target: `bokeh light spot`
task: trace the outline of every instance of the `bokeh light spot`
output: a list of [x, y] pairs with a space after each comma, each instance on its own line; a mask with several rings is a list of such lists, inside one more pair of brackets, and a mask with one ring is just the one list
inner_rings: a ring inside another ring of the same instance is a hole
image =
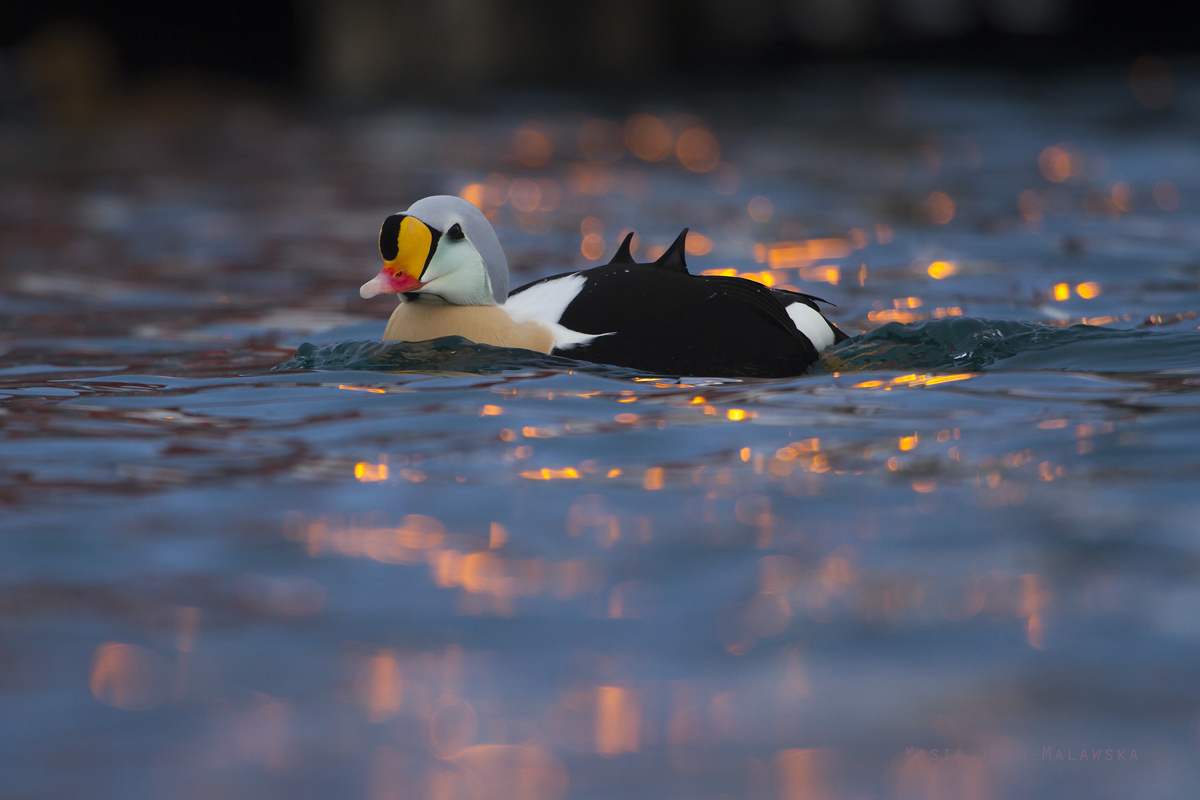
[[553, 145], [549, 136], [541, 126], [534, 123], [529, 123], [519, 128], [514, 135], [513, 142], [513, 147], [519, 161], [526, 167], [540, 167], [549, 162], [553, 151]]
[[626, 124], [624, 134], [625, 143], [631, 153], [640, 159], [653, 162], [662, 160], [671, 152], [672, 141], [669, 127], [660, 119], [648, 114], [639, 114], [632, 117]]
[[774, 205], [769, 199], [763, 196], [756, 196], [748, 203], [748, 212], [751, 218], [756, 222], [763, 224], [768, 222], [772, 219], [774, 212]]
[[691, 128], [681, 134], [676, 145], [676, 154], [683, 166], [690, 171], [704, 173], [713, 170], [720, 161], [720, 147], [714, 135], [708, 130], [704, 128]]

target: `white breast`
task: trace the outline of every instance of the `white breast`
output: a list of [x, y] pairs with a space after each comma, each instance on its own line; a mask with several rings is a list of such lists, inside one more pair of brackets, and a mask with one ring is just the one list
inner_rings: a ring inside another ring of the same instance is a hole
[[610, 334], [589, 334], [573, 331], [559, 323], [567, 308], [581, 292], [587, 280], [582, 274], [575, 273], [563, 277], [538, 283], [509, 297], [504, 307], [511, 318], [517, 322], [533, 322], [548, 328], [552, 333], [555, 349], [566, 349], [589, 342], [596, 337]]
[[834, 343], [835, 337], [832, 329], [829, 324], [819, 312], [802, 302], [795, 302], [787, 306], [786, 311], [798, 330], [806, 336], [814, 346], [818, 354]]

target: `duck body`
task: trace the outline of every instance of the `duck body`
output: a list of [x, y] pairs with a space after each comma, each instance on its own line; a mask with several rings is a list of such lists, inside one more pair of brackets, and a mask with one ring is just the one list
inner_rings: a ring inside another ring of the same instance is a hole
[[[649, 264], [611, 264], [546, 279], [518, 289], [508, 299], [509, 313], [517, 319], [538, 316], [527, 312], [521, 296], [535, 287], [581, 276], [584, 280], [556, 322], [563, 328], [594, 336], [586, 341], [553, 348], [553, 353], [576, 359], [671, 375], [721, 377], [787, 377], [801, 374], [819, 358], [819, 349], [848, 337], [825, 321], [809, 296], [773, 290], [755, 282], [733, 277], [695, 276]], [[796, 321], [825, 327], [814, 331], [815, 344]]]
[[360, 291], [365, 298], [381, 293], [398, 293], [402, 299], [385, 328], [384, 341], [419, 341], [457, 334], [477, 343], [526, 349], [661, 374], [702, 377], [787, 377], [801, 374], [818, 359], [822, 350], [848, 337], [821, 314], [816, 298], [734, 277], [691, 275], [684, 260], [686, 228], [662, 256], [652, 263], [636, 263], [630, 253], [631, 233], [608, 264], [534, 281], [508, 294], [507, 264], [489, 222], [474, 207], [457, 197], [438, 197], [425, 199], [384, 222], [380, 247], [386, 267]]

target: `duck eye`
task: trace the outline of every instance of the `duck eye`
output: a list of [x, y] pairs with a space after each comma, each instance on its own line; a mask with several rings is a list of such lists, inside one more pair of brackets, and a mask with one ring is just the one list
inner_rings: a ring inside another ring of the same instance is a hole
[[458, 241], [464, 239], [464, 234], [459, 224], [455, 223], [447, 232], [447, 237], [453, 241]]

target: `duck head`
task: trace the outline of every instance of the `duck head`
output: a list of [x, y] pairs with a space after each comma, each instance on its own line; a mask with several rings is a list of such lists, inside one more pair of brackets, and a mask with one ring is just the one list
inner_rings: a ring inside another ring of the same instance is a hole
[[423, 198], [403, 212], [391, 215], [383, 223], [380, 234], [380, 252], [385, 265], [378, 275], [360, 288], [360, 295], [365, 299], [381, 294], [401, 294], [411, 300], [429, 299], [456, 305], [503, 305], [508, 295], [509, 280], [507, 263], [503, 250], [489, 221], [474, 205], [459, 197], [442, 195]]

